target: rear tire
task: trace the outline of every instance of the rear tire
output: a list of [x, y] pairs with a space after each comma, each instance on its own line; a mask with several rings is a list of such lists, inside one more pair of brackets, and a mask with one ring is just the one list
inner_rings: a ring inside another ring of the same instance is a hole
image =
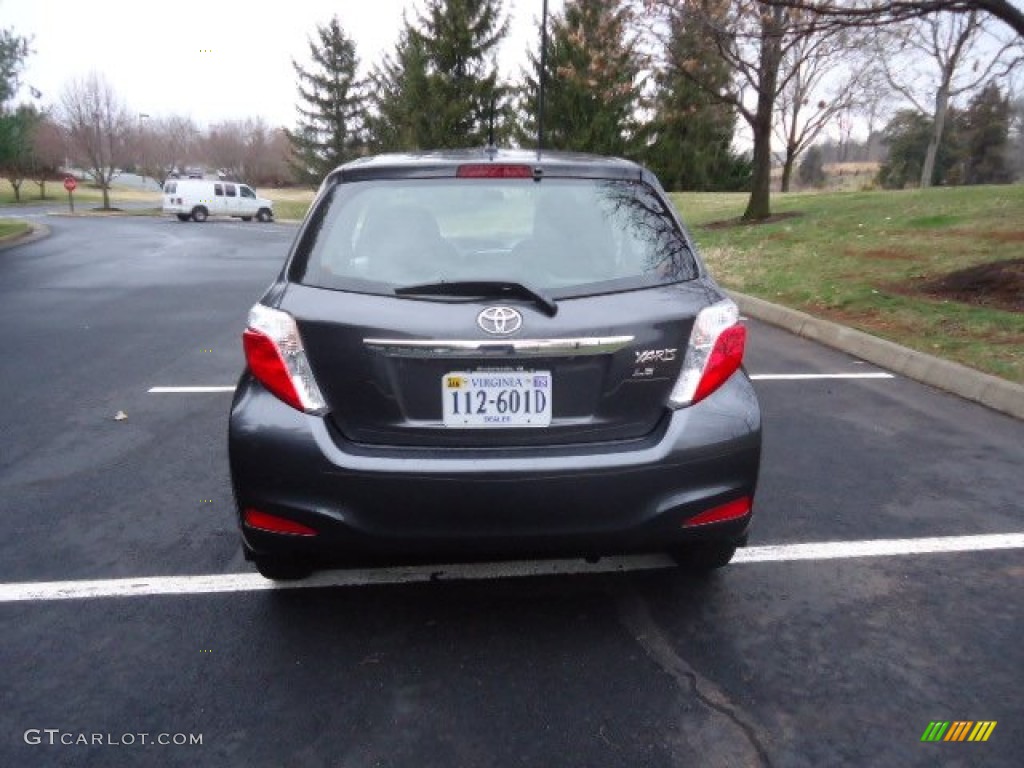
[[192, 211], [191, 215], [192, 219], [198, 223], [201, 223], [206, 221], [208, 217], [208, 212], [206, 208], [202, 206], [196, 206]]
[[253, 217], [251, 216], [244, 216], [240, 217], [243, 222], [251, 222]]
[[271, 221], [272, 217], [271, 211], [265, 208], [263, 208], [258, 211], [257, 216], [258, 221], [265, 223]]
[[191, 218], [189, 214], [184, 214], [178, 213], [177, 216], [178, 220], [182, 222], [187, 222]]
[[304, 579], [312, 573], [313, 567], [294, 559], [261, 555], [253, 555], [252, 559], [257, 570], [264, 578], [276, 581], [292, 581]]
[[681, 569], [696, 574], [705, 574], [726, 566], [732, 560], [737, 548], [736, 542], [729, 540], [711, 540], [691, 543], [680, 545], [672, 549], [670, 553]]

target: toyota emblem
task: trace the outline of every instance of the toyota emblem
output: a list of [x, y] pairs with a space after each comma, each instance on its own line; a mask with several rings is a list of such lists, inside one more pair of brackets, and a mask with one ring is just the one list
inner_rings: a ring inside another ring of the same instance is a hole
[[522, 325], [522, 316], [517, 310], [506, 306], [496, 306], [487, 308], [480, 312], [477, 318], [477, 323], [482, 330], [493, 335], [507, 335], [516, 332]]

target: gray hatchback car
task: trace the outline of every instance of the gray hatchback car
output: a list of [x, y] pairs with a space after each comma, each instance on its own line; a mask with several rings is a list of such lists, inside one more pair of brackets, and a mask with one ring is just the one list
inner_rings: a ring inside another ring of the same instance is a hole
[[317, 567], [364, 561], [375, 556], [477, 557], [563, 555], [592, 557], [634, 551], [669, 551], [684, 565], [700, 571], [725, 565], [747, 537], [760, 462], [761, 418], [757, 397], [742, 367], [746, 332], [735, 305], [708, 275], [684, 226], [652, 173], [626, 160], [563, 153], [490, 150], [379, 156], [344, 164], [325, 179], [277, 280], [251, 310], [243, 338], [247, 364], [234, 397], [229, 428], [230, 467], [246, 557], [269, 579], [301, 578]]

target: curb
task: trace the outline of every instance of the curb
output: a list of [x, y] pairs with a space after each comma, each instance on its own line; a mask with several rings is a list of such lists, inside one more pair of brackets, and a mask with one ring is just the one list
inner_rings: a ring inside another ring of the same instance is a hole
[[997, 411], [1024, 420], [1024, 386], [975, 370], [971, 368], [911, 349], [854, 329], [754, 297], [732, 291], [726, 291], [740, 307], [741, 312], [753, 318], [784, 329], [798, 336], [826, 345], [922, 383], [978, 403]]
[[44, 224], [33, 222], [27, 222], [29, 227], [29, 231], [0, 240], [0, 251], [6, 250], [16, 247], [34, 242], [50, 235], [51, 231], [49, 227]]

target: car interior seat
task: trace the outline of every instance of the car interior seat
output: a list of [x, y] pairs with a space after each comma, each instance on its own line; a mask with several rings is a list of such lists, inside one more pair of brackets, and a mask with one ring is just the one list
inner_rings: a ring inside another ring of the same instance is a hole
[[524, 245], [523, 252], [530, 265], [529, 271], [546, 275], [554, 279], [576, 282], [592, 282], [610, 278], [614, 275], [613, 239], [611, 229], [598, 207], [562, 194], [545, 196], [539, 200], [535, 213], [532, 239]]
[[437, 221], [427, 209], [417, 206], [401, 204], [375, 207], [368, 209], [355, 250], [355, 256], [365, 258], [367, 276], [372, 279], [405, 284], [438, 280], [450, 274], [458, 259], [458, 252], [441, 234]]

